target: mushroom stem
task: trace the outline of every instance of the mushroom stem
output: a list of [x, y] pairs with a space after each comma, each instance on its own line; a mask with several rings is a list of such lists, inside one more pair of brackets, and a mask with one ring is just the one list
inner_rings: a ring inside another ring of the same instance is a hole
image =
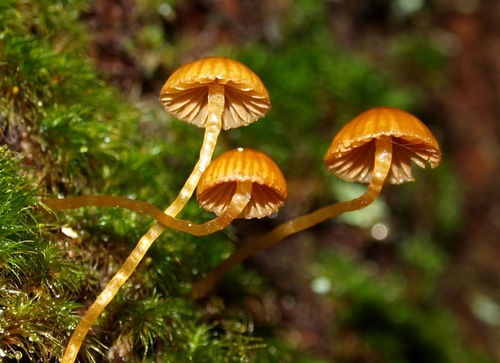
[[192, 195], [198, 183], [201, 176], [210, 163], [222, 125], [222, 115], [224, 108], [225, 99], [224, 92], [224, 86], [219, 84], [211, 84], [208, 88], [208, 112], [207, 121], [203, 143], [200, 152], [199, 159], [192, 172], [188, 178], [179, 194], [172, 204], [166, 209], [165, 213], [172, 216], [176, 216], [183, 208]]
[[103, 195], [95, 196], [86, 196], [70, 197], [62, 199], [48, 198], [43, 200], [43, 203], [53, 211], [83, 208], [84, 207], [100, 207], [121, 208], [149, 215], [162, 225], [169, 228], [196, 236], [203, 236], [211, 234], [223, 229], [229, 225], [241, 212], [248, 203], [251, 197], [251, 182], [241, 182], [237, 184], [235, 193], [232, 198], [230, 203], [223, 214], [202, 224], [196, 224], [169, 216], [155, 206], [149, 203], [120, 196], [107, 196]]
[[[82, 318], [75, 330], [68, 344], [64, 355], [62, 359], [62, 363], [72, 363], [76, 358], [77, 354], [86, 335], [91, 327], [105, 308], [114, 297], [121, 287], [131, 275], [141, 261], [151, 245], [155, 241], [146, 234], [139, 242], [135, 248], [114, 276], [109, 282]], [[192, 224], [188, 222], [178, 220], [164, 214], [159, 210], [159, 215], [154, 206], [148, 206], [145, 210], [152, 212], [160, 219], [162, 223], [169, 224], [173, 221], [186, 232], [201, 236], [216, 232], [224, 228], [240, 215], [243, 210], [250, 200], [251, 196], [252, 184], [249, 180], [245, 182], [237, 183], [235, 193], [232, 198], [230, 203], [222, 215], [212, 220], [200, 225]], [[117, 202], [127, 208], [131, 205], [130, 200], [118, 199], [114, 197], [109, 197], [107, 199], [91, 197], [86, 199], [82, 198], [73, 198], [72, 204], [66, 204], [65, 208], [70, 205], [72, 209], [81, 206], [87, 206], [86, 202], [98, 203], [103, 206], [116, 206]], [[58, 207], [56, 203], [45, 204]], [[139, 204], [134, 203], [134, 210]]]
[[347, 212], [358, 210], [363, 208], [373, 203], [381, 191], [385, 180], [391, 167], [392, 157], [392, 143], [388, 137], [375, 140], [375, 158], [372, 178], [365, 193], [359, 197], [349, 201], [344, 201], [322, 208], [310, 213], [285, 222], [274, 229], [253, 241], [245, 244], [231, 256], [220, 264], [205, 276], [194, 284], [190, 294], [194, 298], [200, 298], [206, 295], [210, 291], [220, 278], [249, 257], [260, 251], [273, 245], [291, 235], [302, 231], [312, 227], [319, 223]]

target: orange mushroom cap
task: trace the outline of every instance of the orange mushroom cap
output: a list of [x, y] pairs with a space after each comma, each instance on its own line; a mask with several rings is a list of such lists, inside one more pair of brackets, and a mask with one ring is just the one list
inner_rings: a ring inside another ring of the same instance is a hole
[[216, 57], [208, 57], [185, 65], [176, 70], [167, 80], [160, 92], [160, 102], [169, 113], [182, 120], [203, 128], [207, 120], [208, 88], [210, 84], [218, 84], [224, 86], [225, 103], [222, 118], [222, 129], [229, 129], [247, 125], [264, 116], [271, 109], [269, 94], [259, 77], [245, 65], [230, 58]]
[[332, 173], [345, 180], [369, 183], [372, 177], [375, 147], [375, 140], [382, 138], [390, 139], [393, 144], [393, 152], [391, 169], [385, 181], [386, 183], [399, 184], [414, 180], [412, 176], [412, 161], [420, 167], [425, 168], [427, 161], [433, 169], [441, 162], [441, 152], [437, 141], [429, 129], [417, 118], [408, 112], [393, 107], [377, 107], [364, 112], [356, 117], [344, 126], [335, 137], [324, 158], [325, 165]]
[[251, 199], [238, 218], [262, 218], [278, 211], [287, 199], [287, 188], [285, 179], [281, 171], [272, 159], [262, 152], [253, 149], [239, 148], [223, 153], [211, 163], [202, 176], [197, 188], [197, 199], [200, 205], [205, 209], [219, 215], [223, 214], [235, 191], [237, 182], [252, 181]]

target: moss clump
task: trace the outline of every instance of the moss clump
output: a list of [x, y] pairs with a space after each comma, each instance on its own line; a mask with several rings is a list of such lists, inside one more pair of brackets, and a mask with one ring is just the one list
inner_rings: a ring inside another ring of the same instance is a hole
[[[13, 0], [0, 6], [0, 21], [6, 26], [0, 32], [0, 71], [3, 76], [0, 101], [1, 184], [0, 229], [0, 352], [2, 360], [51, 362], [60, 358], [71, 333], [85, 310], [152, 222], [143, 216], [120, 210], [92, 208], [55, 216], [44, 210], [39, 196], [114, 193], [165, 204], [176, 193], [196, 158], [202, 133], [193, 134], [192, 127], [179, 125], [175, 132], [153, 122], [158, 115], [152, 110], [141, 114], [116, 91], [102, 81], [85, 54], [85, 33], [77, 19], [87, 3], [76, 1], [43, 1], [35, 3]], [[239, 320], [217, 308], [217, 317], [183, 297], [198, 269], [207, 270], [210, 262], [230, 253], [232, 246], [222, 233], [206, 241], [169, 231], [157, 243], [155, 249], [158, 253], [147, 259], [88, 335], [78, 361], [93, 362], [119, 358], [129, 362], [158, 359], [167, 362], [192, 361], [217, 362], [239, 362], [251, 360], [261, 341], [245, 329], [234, 330]], [[185, 214], [201, 220], [208, 215], [189, 205]], [[213, 243], [208, 260], [196, 247], [199, 243]]]
[[86, 58], [82, 44], [84, 32], [77, 19], [84, 2], [79, 1], [61, 2], [42, 1], [35, 4], [22, 1], [9, 1], [5, 8], [0, 8], [0, 19], [6, 27], [0, 32], [0, 71], [3, 76], [0, 104], [0, 142], [8, 145], [10, 149], [24, 153], [23, 164], [29, 167], [39, 182], [44, 182], [53, 193], [72, 193], [84, 191], [103, 183], [103, 168], [118, 157], [121, 136], [127, 133], [125, 119], [129, 119], [133, 109], [117, 99], [118, 94], [105, 87], [103, 81], [98, 78], [92, 65]]
[[67, 334], [67, 327], [74, 327], [79, 318], [71, 313], [78, 305], [70, 299], [72, 292], [77, 290], [83, 279], [83, 269], [64, 258], [64, 253], [57, 245], [49, 243], [50, 237], [46, 226], [34, 209], [37, 204], [34, 189], [28, 178], [19, 174], [19, 159], [5, 149], [7, 147], [0, 147], [0, 218], [1, 222], [0, 239], [0, 357], [4, 359], [13, 359], [24, 361], [46, 361], [61, 354]]

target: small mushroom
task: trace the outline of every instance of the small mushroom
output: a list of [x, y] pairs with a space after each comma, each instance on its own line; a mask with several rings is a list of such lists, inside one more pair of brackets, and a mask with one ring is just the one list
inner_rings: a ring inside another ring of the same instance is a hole
[[205, 209], [214, 213], [219, 216], [227, 214], [232, 205], [231, 201], [239, 184], [249, 184], [251, 189], [251, 197], [248, 203], [237, 217], [249, 219], [254, 218], [262, 218], [277, 212], [284, 203], [287, 197], [286, 181], [279, 168], [270, 157], [259, 151], [247, 148], [240, 148], [224, 153], [212, 162], [202, 176], [197, 188], [197, 201]]
[[[45, 204], [55, 210], [70, 209], [92, 206], [120, 207], [149, 214], [162, 223], [162, 227], [169, 227], [199, 236], [211, 234], [224, 228], [236, 218], [261, 218], [277, 211], [285, 202], [287, 195], [286, 183], [282, 173], [273, 160], [261, 152], [251, 149], [238, 149], [224, 153], [211, 163], [202, 176], [198, 188], [198, 200], [203, 207], [217, 214], [217, 217], [200, 225], [176, 219], [147, 203], [132, 200], [124, 197], [104, 196], [74, 197], [65, 200], [53, 199], [44, 200]], [[149, 248], [150, 244], [142, 244], [143, 238], [137, 245], [115, 275], [87, 311], [75, 330], [66, 349], [62, 363], [69, 363], [73, 362], [88, 331], [102, 312], [136, 268]]]
[[271, 109], [269, 95], [264, 85], [257, 75], [245, 65], [230, 58], [216, 57], [209, 57], [184, 65], [173, 73], [168, 79], [162, 88], [160, 94], [160, 101], [166, 111], [183, 121], [205, 128], [205, 134], [198, 162], [175, 201], [168, 208], [166, 213], [175, 216], [185, 205], [195, 189], [201, 175], [210, 162], [220, 130], [246, 126], [264, 116]]
[[334, 139], [324, 158], [327, 169], [345, 180], [369, 183], [367, 191], [359, 197], [349, 201], [344, 201], [325, 207], [303, 216], [297, 217], [280, 225], [270, 232], [243, 246], [206, 276], [195, 284], [192, 293], [195, 298], [204, 296], [222, 276], [231, 270], [245, 259], [259, 251], [272, 245], [291, 235], [309, 228], [325, 220], [346, 212], [358, 210], [372, 203], [380, 193], [384, 183], [399, 184], [413, 180], [411, 166], [412, 162], [424, 168], [428, 162], [433, 169], [441, 161], [441, 151], [435, 138], [426, 126], [414, 116], [400, 109], [388, 107], [378, 107], [362, 113], [343, 127]]

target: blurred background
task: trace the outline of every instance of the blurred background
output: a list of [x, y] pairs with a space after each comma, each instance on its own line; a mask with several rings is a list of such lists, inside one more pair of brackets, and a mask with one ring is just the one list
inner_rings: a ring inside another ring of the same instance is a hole
[[[201, 133], [169, 117], [158, 103], [159, 90], [170, 74], [181, 65], [208, 55], [229, 56], [246, 64], [259, 75], [271, 94], [272, 109], [268, 116], [250, 126], [221, 133], [216, 154], [234, 147], [254, 147], [267, 153], [281, 166], [289, 185], [289, 200], [278, 216], [263, 221], [236, 221], [233, 239], [245, 243], [283, 221], [339, 200], [346, 200], [362, 194], [366, 186], [344, 182], [328, 174], [321, 160], [336, 132], [353, 117], [372, 106], [398, 106], [416, 115], [432, 130], [442, 147], [443, 161], [436, 169], [414, 170], [416, 182], [385, 187], [375, 205], [321, 224], [254, 256], [245, 266], [259, 276], [259, 288], [252, 288], [253, 275], [248, 276], [248, 287], [239, 286], [244, 279], [227, 278], [214, 294], [224, 301], [228, 309], [237, 305], [255, 336], [262, 337], [272, 357], [273, 340], [285, 342], [293, 350], [322, 362], [500, 362], [500, 139], [500, 1], [494, 0], [90, 0], [78, 17], [88, 32], [86, 52], [105, 81], [115, 86], [138, 111], [137, 117], [143, 143], [165, 134], [172, 148], [190, 138], [201, 139]], [[174, 164], [185, 155], [180, 151], [169, 160]], [[164, 204], [161, 195], [152, 201]], [[277, 361], [296, 361], [291, 357]]]

